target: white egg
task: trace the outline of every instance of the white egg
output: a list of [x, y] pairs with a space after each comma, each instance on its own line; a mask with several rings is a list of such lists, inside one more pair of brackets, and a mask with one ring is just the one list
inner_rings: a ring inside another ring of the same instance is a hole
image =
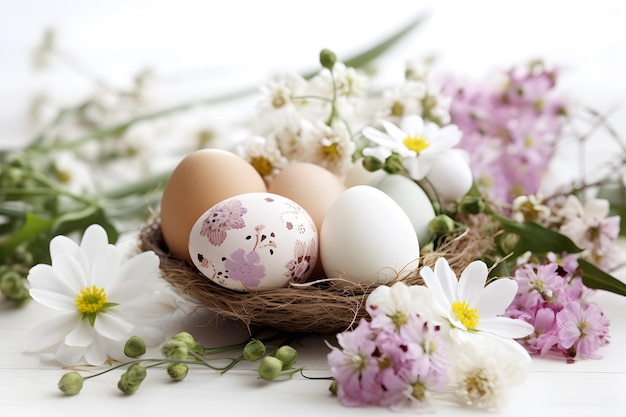
[[194, 264], [201, 273], [219, 285], [239, 291], [255, 291], [283, 287], [292, 282], [304, 282], [313, 270], [318, 256], [318, 233], [311, 217], [301, 206], [289, 199], [272, 193], [257, 192], [238, 195], [224, 200], [207, 210], [194, 224], [189, 237], [189, 253]]
[[470, 190], [473, 182], [473, 176], [468, 161], [466, 153], [458, 149], [453, 149], [446, 152], [445, 155], [441, 155], [435, 162], [426, 177], [435, 189], [440, 199], [446, 202], [456, 202]]
[[372, 183], [377, 181], [386, 175], [387, 175], [382, 169], [372, 172], [365, 169], [362, 164], [362, 160], [357, 160], [359, 161], [354, 162], [348, 172], [344, 181], [346, 188], [352, 187], [356, 185], [371, 185]]
[[419, 242], [424, 245], [429, 239], [430, 232], [428, 228], [429, 222], [436, 216], [435, 211], [428, 196], [422, 188], [412, 180], [404, 175], [387, 175], [371, 185], [384, 192], [400, 205], [411, 221]]
[[368, 185], [357, 185], [346, 190], [335, 200], [326, 215], [320, 233], [320, 257], [326, 276], [330, 278], [341, 278], [356, 283], [386, 283], [398, 276], [403, 277], [413, 273], [419, 265], [420, 246], [410, 219], [399, 205], [390, 197], [382, 191]]

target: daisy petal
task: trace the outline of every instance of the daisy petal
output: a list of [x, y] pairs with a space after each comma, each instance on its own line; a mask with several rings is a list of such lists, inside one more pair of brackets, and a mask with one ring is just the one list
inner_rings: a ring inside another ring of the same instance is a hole
[[502, 315], [513, 300], [516, 294], [518, 286], [516, 281], [506, 278], [498, 279], [486, 286], [476, 301], [475, 306], [478, 307], [481, 317], [493, 317]]
[[398, 143], [390, 138], [390, 136], [382, 132], [377, 129], [370, 127], [365, 127], [362, 131], [363, 136], [381, 146], [387, 148], [393, 149], [397, 147]]
[[522, 338], [530, 334], [534, 331], [534, 327], [531, 324], [519, 319], [514, 319], [506, 317], [492, 317], [490, 318], [482, 319], [478, 329], [487, 333], [505, 338], [514, 339]]
[[[402, 138], [406, 137], [406, 134], [417, 135], [422, 134], [424, 130], [425, 126], [424, 120], [420, 116], [414, 115], [408, 115], [401, 120], [401, 129], [406, 132]], [[388, 132], [386, 125], [385, 127]]]
[[77, 312], [73, 297], [54, 291], [43, 290], [36, 288], [32, 288], [29, 292], [30, 296], [36, 301], [55, 310], [67, 312]]
[[104, 342], [100, 341], [100, 343], [95, 343], [89, 346], [84, 353], [84, 357], [88, 364], [95, 366], [101, 365], [108, 359], [107, 353], [107, 349]]
[[79, 247], [76, 242], [66, 236], [60, 235], [54, 237], [50, 242], [50, 255], [51, 259], [53, 259], [60, 254], [64, 254], [74, 256], [79, 252]]
[[128, 338], [134, 326], [127, 321], [111, 313], [106, 313], [104, 314], [99, 314], [94, 325], [95, 330], [101, 335], [107, 338], [119, 341]]
[[75, 313], [64, 313], [42, 323], [34, 328], [27, 336], [24, 345], [25, 352], [34, 352], [42, 350], [54, 345], [62, 340], [65, 334], [75, 327], [77, 322], [77, 318]]
[[[457, 290], [457, 294], [460, 300], [468, 302], [472, 306], [476, 305], [479, 297], [485, 288], [485, 285], [488, 273], [488, 269], [485, 263], [481, 261], [474, 261], [467, 266], [463, 271], [459, 279]], [[483, 314], [481, 310], [481, 315]]]
[[78, 326], [74, 327], [74, 329], [67, 334], [64, 340], [64, 343], [69, 346], [78, 347], [85, 347], [89, 345], [94, 341], [95, 337], [94, 330], [89, 323], [85, 320], [81, 320]]
[[[386, 131], [389, 136], [393, 139], [396, 146], [399, 144], [403, 144], [403, 141], [407, 138], [407, 133], [394, 124], [384, 120], [381, 121], [381, 122]], [[415, 132], [410, 132], [413, 133]]]
[[117, 277], [117, 273], [121, 260], [121, 256], [117, 247], [111, 245], [107, 245], [101, 250], [99, 255], [92, 264], [91, 275], [91, 284], [95, 285], [99, 288], [109, 288], [114, 287], [114, 283], [111, 281], [113, 277]]
[[57, 275], [54, 273], [54, 269], [49, 265], [42, 264], [38, 264], [30, 268], [30, 270], [27, 277], [31, 288], [36, 288], [41, 290], [45, 290], [64, 293], [70, 293], [73, 291], [64, 281], [59, 279]]
[[93, 265], [101, 254], [104, 249], [109, 243], [107, 234], [103, 227], [97, 224], [93, 224], [86, 229], [83, 235], [80, 246], [86, 257], [90, 265]]
[[76, 258], [68, 254], [62, 254], [52, 259], [52, 266], [56, 275], [72, 289], [71, 294], [78, 294], [82, 289], [86, 288], [88, 284], [86, 275], [88, 272], [80, 263]]
[[136, 298], [135, 294], [145, 291], [147, 283], [160, 276], [159, 267], [159, 259], [153, 251], [147, 251], [136, 255], [126, 261], [120, 266], [115, 275], [109, 276], [109, 286], [108, 295], [112, 301], [119, 303], [132, 300]]
[[58, 348], [56, 354], [56, 360], [65, 366], [72, 365], [76, 364], [80, 359], [85, 351], [85, 347], [69, 346], [61, 343]]

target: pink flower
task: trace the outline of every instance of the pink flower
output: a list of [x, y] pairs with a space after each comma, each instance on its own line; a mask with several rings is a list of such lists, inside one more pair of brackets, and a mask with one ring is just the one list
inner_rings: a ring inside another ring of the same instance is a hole
[[587, 358], [598, 359], [603, 357], [596, 352], [600, 346], [604, 345], [607, 341], [609, 321], [603, 314], [599, 307], [595, 304], [589, 304], [584, 306], [579, 303], [572, 302], [565, 305], [562, 311], [557, 314], [556, 319], [557, 325], [559, 329], [559, 343], [567, 352], [568, 356], [573, 359], [580, 359]]
[[242, 216], [247, 213], [247, 209], [243, 207], [241, 201], [233, 198], [224, 201], [213, 207], [206, 216], [203, 222], [200, 234], [207, 237], [211, 244], [217, 246], [221, 245], [224, 241], [226, 237], [226, 231], [232, 229], [240, 229], [245, 227], [245, 222]]
[[254, 287], [258, 286], [261, 280], [265, 275], [265, 266], [256, 264], [260, 261], [260, 255], [256, 252], [247, 253], [241, 248], [231, 254], [230, 257], [225, 260], [225, 267], [230, 278], [237, 281], [241, 281], [246, 287]]
[[333, 375], [337, 381], [338, 389], [337, 394], [342, 403], [347, 406], [357, 406], [374, 405], [378, 403], [383, 394], [383, 388], [376, 379], [379, 369], [378, 357], [374, 357], [377, 347], [374, 341], [375, 333], [370, 327], [366, 320], [362, 319], [355, 330], [341, 333], [336, 336], [341, 349], [333, 346], [327, 358]]
[[293, 282], [300, 283], [304, 282], [316, 265], [318, 248], [315, 240], [312, 239], [307, 242], [299, 240], [296, 241], [294, 249], [294, 256], [285, 266], [289, 272]]

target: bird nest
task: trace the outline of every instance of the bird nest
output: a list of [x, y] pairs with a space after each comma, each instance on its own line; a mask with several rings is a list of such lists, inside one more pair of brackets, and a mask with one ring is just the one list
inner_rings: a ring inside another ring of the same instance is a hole
[[[255, 292], [241, 292], [222, 287], [201, 274], [192, 263], [172, 256], [165, 243], [161, 231], [159, 219], [155, 219], [144, 226], [140, 234], [140, 250], [145, 251], [152, 250], [160, 257], [160, 268], [166, 281], [181, 295], [191, 300], [198, 309], [206, 309], [228, 318], [238, 320], [249, 328], [268, 328], [297, 333], [312, 333], [329, 334], [341, 332], [350, 328], [367, 315], [365, 305], [367, 297], [379, 284], [355, 284], [342, 281], [321, 279], [304, 285], [291, 285], [285, 288], [272, 289]], [[476, 215], [462, 220], [468, 226], [465, 231], [439, 241], [437, 251], [422, 250], [418, 269], [401, 278], [407, 285], [424, 285], [418, 270], [426, 266], [433, 267], [438, 257], [445, 257], [457, 276], [470, 263], [489, 251], [493, 245], [493, 231], [486, 216]]]

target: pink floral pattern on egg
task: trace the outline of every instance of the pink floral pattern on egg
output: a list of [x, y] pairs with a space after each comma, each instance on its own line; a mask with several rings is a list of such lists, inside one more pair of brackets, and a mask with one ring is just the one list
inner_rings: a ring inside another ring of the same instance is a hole
[[286, 286], [291, 282], [301, 283], [307, 280], [317, 261], [318, 248], [317, 231], [309, 214], [294, 202], [281, 196], [267, 193], [250, 193], [224, 200], [207, 211], [195, 224], [190, 235], [189, 246], [190, 254], [195, 265], [205, 276], [222, 286], [241, 291], [255, 291]]
[[211, 208], [203, 221], [200, 236], [206, 236], [211, 244], [217, 246], [221, 245], [226, 237], [226, 231], [233, 229], [241, 229], [246, 226], [242, 215], [247, 214], [247, 209], [243, 207], [241, 201], [234, 199], [228, 199]]

